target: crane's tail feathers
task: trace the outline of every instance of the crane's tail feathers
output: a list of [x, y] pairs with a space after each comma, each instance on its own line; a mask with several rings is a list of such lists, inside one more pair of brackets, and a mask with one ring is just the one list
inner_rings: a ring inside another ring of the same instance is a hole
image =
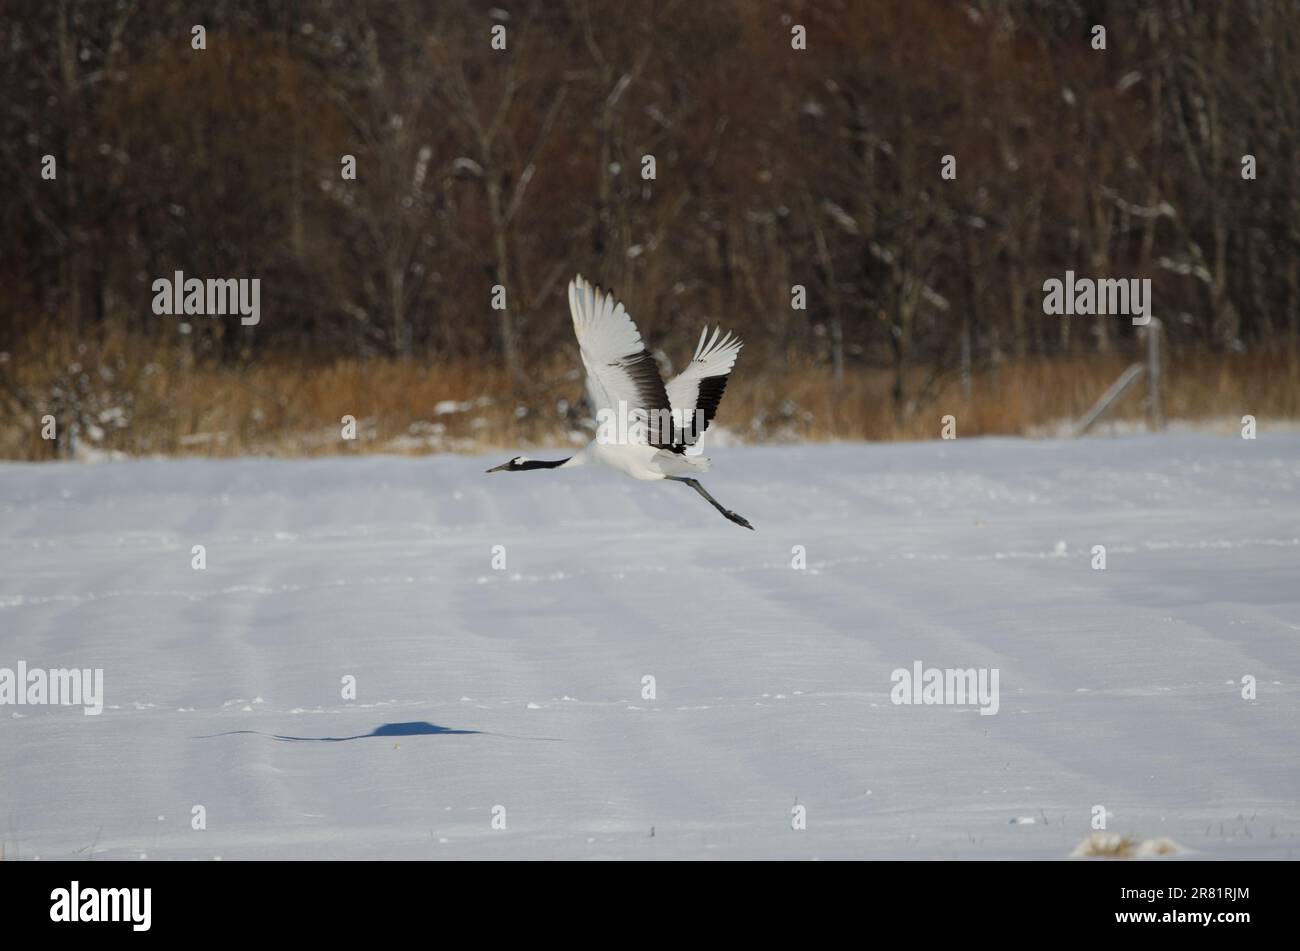
[[687, 477], [710, 471], [711, 467], [711, 460], [707, 456], [667, 451], [661, 451], [656, 456], [655, 462], [667, 477]]

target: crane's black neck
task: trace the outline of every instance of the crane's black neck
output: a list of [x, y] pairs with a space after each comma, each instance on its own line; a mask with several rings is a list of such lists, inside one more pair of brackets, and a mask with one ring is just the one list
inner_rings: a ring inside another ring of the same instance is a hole
[[537, 460], [526, 460], [513, 467], [517, 470], [546, 469], [552, 469], [560, 466], [569, 461], [569, 457], [567, 458], [553, 461]]

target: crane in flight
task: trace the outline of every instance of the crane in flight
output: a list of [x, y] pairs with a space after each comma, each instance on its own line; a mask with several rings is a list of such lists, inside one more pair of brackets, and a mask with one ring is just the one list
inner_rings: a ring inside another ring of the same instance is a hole
[[691, 362], [665, 386], [656, 364], [622, 303], [578, 275], [567, 285], [570, 308], [586, 376], [586, 390], [598, 423], [597, 437], [575, 456], [550, 462], [518, 456], [488, 472], [567, 468], [598, 463], [643, 481], [673, 480], [687, 484], [729, 520], [752, 530], [749, 520], [721, 505], [694, 477], [710, 469], [710, 460], [701, 454], [699, 441], [716, 414], [728, 378], [742, 345], [741, 339], [704, 329]]

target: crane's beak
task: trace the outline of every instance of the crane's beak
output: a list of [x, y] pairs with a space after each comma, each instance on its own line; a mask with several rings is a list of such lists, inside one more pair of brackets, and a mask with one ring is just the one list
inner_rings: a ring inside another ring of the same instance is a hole
[[486, 473], [490, 473], [499, 471], [508, 470], [512, 464], [513, 460], [511, 460], [503, 464], [485, 471]]

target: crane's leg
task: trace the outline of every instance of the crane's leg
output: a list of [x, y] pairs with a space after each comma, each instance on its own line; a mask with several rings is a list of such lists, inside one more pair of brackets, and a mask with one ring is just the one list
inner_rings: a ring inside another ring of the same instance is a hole
[[727, 519], [739, 525], [753, 530], [753, 526], [742, 516], [725, 508], [705, 490], [697, 480], [691, 477], [666, 476], [665, 478], [685, 483], [691, 487], [719, 511]]

